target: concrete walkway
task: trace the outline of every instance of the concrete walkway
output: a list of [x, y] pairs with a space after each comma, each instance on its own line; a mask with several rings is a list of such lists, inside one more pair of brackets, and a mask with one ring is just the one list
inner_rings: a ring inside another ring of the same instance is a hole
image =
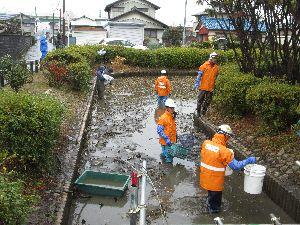
[[[40, 60], [41, 56], [40, 47], [40, 43], [39, 38], [36, 43], [36, 44], [29, 48], [29, 49], [25, 55], [25, 59], [27, 62], [31, 61]], [[48, 42], [48, 52], [49, 52], [55, 49], [54, 45], [53, 44]]]

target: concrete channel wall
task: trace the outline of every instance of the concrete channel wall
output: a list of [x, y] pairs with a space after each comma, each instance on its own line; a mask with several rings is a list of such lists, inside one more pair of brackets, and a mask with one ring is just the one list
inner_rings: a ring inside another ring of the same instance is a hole
[[83, 150], [84, 140], [86, 136], [86, 129], [89, 123], [91, 116], [92, 106], [94, 99], [94, 95], [96, 84], [96, 78], [94, 78], [92, 88], [92, 90], [87, 100], [87, 105], [81, 122], [79, 135], [78, 136], [76, 142], [77, 149], [73, 150], [76, 152], [75, 158], [77, 158], [69, 163], [73, 164], [71, 166], [72, 169], [71, 174], [72, 172], [71, 180], [66, 182], [66, 184], [64, 187], [64, 192], [62, 192], [61, 200], [57, 214], [56, 220], [54, 224], [57, 225], [64, 225], [68, 223], [68, 220], [72, 202], [73, 192], [73, 186], [75, 181], [77, 177], [78, 170], [78, 166], [82, 151]]
[[[267, 172], [264, 178], [263, 190], [268, 196], [272, 200], [279, 206], [292, 218], [298, 223], [300, 223], [300, 196], [298, 196], [288, 190], [281, 184], [272, 175]], [[212, 136], [216, 131], [216, 127], [204, 119], [194, 117], [195, 128], [196, 127], [210, 136]], [[246, 148], [236, 140], [232, 139], [229, 144], [229, 147], [235, 150], [235, 155], [238, 159], [242, 159], [248, 156], [245, 152]]]

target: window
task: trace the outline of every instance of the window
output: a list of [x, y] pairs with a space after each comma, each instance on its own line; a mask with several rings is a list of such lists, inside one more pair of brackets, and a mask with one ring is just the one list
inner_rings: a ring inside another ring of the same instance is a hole
[[157, 30], [145, 30], [145, 36], [148, 37], [153, 38], [157, 38]]
[[144, 12], [148, 12], [148, 8], [137, 8], [139, 11]]
[[124, 12], [124, 7], [114, 7], [114, 9], [113, 7], [111, 11], [114, 12]]

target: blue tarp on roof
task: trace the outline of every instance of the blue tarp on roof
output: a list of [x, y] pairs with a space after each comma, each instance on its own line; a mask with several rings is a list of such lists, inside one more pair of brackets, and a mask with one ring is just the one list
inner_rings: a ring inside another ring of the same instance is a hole
[[[234, 31], [235, 29], [229, 18], [217, 18], [211, 17], [203, 16], [199, 18], [199, 20], [207, 29], [212, 30], [227, 30]], [[264, 22], [260, 22], [259, 29], [261, 32], [265, 32], [266, 31], [266, 27]], [[245, 26], [245, 30], [251, 30], [250, 25], [250, 23], [246, 21]]]
[[225, 18], [216, 18], [203, 16], [203, 17], [200, 18], [200, 20], [205, 27], [210, 30], [235, 30], [233, 25], [231, 24], [229, 19]]

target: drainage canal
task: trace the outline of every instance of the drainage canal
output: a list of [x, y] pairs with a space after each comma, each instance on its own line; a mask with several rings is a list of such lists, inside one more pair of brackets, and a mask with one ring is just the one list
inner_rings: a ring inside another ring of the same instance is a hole
[[[139, 167], [144, 159], [146, 159], [148, 172], [159, 194], [159, 198], [166, 213], [166, 221], [162, 215], [160, 205], [153, 189], [148, 182], [146, 191], [147, 221], [151, 224], [196, 224], [213, 223], [213, 219], [217, 216], [224, 218], [224, 223], [270, 223], [269, 214], [272, 213], [279, 217], [282, 223], [294, 223], [294, 221], [269, 199], [265, 194], [255, 195], [246, 194], [243, 190], [243, 174], [240, 172], [226, 178], [226, 186], [223, 196], [223, 211], [217, 215], [210, 215], [205, 212], [206, 192], [198, 188], [198, 170], [195, 164], [198, 160], [199, 147], [205, 138], [204, 134], [195, 132], [193, 125], [193, 112], [195, 108], [196, 93], [191, 90], [194, 77], [170, 77], [173, 88], [172, 97], [176, 102], [178, 114], [177, 119], [178, 134], [191, 134], [195, 136], [195, 144], [191, 153], [186, 160], [174, 159], [173, 165], [165, 164], [160, 158], [161, 151], [156, 132], [155, 118], [161, 113], [156, 107], [156, 99], [153, 92], [154, 77], [140, 78], [118, 78], [113, 85], [107, 88], [104, 101], [95, 102], [85, 148], [80, 163], [79, 174], [83, 173], [85, 169], [90, 169], [103, 172], [130, 174], [132, 165]], [[69, 225], [82, 224], [98, 225], [103, 224], [129, 224], [130, 195], [131, 189], [130, 185], [123, 197], [101, 197], [84, 195], [79, 193], [74, 197], [68, 223]]]

